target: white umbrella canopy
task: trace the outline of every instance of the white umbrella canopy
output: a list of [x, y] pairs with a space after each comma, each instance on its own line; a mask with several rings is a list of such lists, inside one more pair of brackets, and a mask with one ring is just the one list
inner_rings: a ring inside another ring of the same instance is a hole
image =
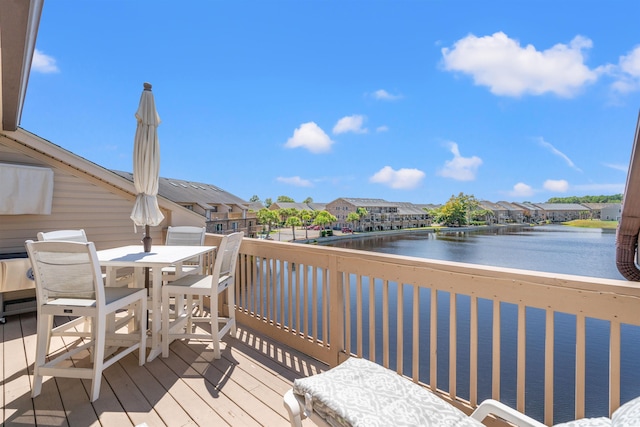
[[133, 176], [135, 188], [138, 194], [130, 217], [134, 222], [135, 226], [145, 226], [145, 236], [143, 240], [145, 251], [149, 252], [151, 248], [151, 238], [149, 234], [149, 226], [158, 226], [165, 217], [160, 210], [157, 201], [160, 161], [160, 152], [157, 129], [160, 123], [160, 119], [155, 107], [155, 103], [150, 84], [144, 82], [144, 89], [141, 96], [139, 106], [135, 116], [137, 120], [137, 125], [134, 142], [133, 163]]

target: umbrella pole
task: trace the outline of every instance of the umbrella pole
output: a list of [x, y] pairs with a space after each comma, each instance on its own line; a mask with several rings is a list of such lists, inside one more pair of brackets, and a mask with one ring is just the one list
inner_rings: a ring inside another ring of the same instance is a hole
[[[145, 226], [145, 235], [142, 240], [143, 245], [144, 249], [144, 252], [151, 252], [151, 247], [152, 239], [150, 235], [150, 227], [147, 223]], [[144, 267], [144, 273], [145, 287], [148, 293], [150, 286], [150, 267]], [[149, 329], [149, 310], [147, 310], [147, 318], [146, 316], [147, 321], [146, 328]]]
[[145, 225], [145, 235], [142, 241], [144, 248], [144, 252], [148, 252], [147, 253], [151, 251], [152, 239], [150, 235], [150, 227], [147, 223], [147, 225]]
[[[151, 250], [152, 239], [150, 235], [150, 227], [147, 223], [147, 225], [145, 225], [145, 235], [142, 241], [144, 249], [144, 252], [150, 252]], [[144, 268], [145, 274], [145, 289], [149, 289], [150, 280], [149, 275], [149, 269], [150, 268], [146, 267]]]

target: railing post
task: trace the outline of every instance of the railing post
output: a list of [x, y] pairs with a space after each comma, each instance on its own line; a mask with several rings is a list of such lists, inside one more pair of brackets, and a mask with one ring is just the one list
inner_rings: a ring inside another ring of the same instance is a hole
[[343, 274], [338, 268], [338, 260], [336, 255], [331, 255], [329, 262], [330, 267], [329, 284], [330, 291], [329, 324], [329, 340], [330, 364], [332, 367], [338, 365], [342, 360], [340, 358], [345, 359], [344, 353], [345, 349], [344, 336], [344, 291]]

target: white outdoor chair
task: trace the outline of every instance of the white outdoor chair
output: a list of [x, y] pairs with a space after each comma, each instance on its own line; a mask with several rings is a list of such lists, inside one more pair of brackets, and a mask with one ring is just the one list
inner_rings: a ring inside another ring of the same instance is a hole
[[[37, 235], [38, 241], [67, 241], [84, 243], [88, 242], [88, 240], [84, 229], [65, 229], [63, 230], [56, 230], [48, 232], [38, 232]], [[49, 348], [49, 343], [52, 336], [81, 336], [86, 337], [90, 332], [90, 326], [87, 318], [79, 317], [74, 321], [66, 323], [66, 329], [60, 328], [56, 328], [55, 332], [49, 335], [49, 339], [47, 345], [47, 352]], [[84, 322], [84, 333], [80, 333], [74, 332], [77, 324]], [[100, 273], [104, 283], [106, 279], [106, 273]]]
[[[167, 230], [165, 245], [184, 246], [200, 246], [204, 244], [206, 229], [205, 227], [183, 226], [169, 226]], [[182, 268], [182, 274], [196, 274], [201, 272], [202, 264], [202, 257], [197, 257], [184, 262]], [[170, 266], [162, 268], [163, 278], [164, 282], [175, 279], [176, 270], [175, 266]], [[165, 276], [167, 280], [164, 280]]]
[[[104, 287], [94, 244], [90, 242], [86, 243], [63, 241], [43, 241], [35, 242], [28, 240], [26, 246], [33, 269], [36, 285], [37, 311], [37, 338], [32, 397], [38, 396], [41, 391], [43, 376], [54, 376], [91, 379], [90, 399], [93, 403], [99, 396], [102, 371], [135, 350], [139, 350], [139, 365], [144, 365], [146, 348], [146, 315], [147, 295], [145, 289], [109, 287]], [[51, 360], [47, 362], [48, 344], [51, 335], [58, 329], [68, 329], [66, 324], [53, 329], [53, 316], [77, 316], [90, 319], [91, 332], [86, 339], [71, 350], [58, 355], [51, 355]], [[112, 325], [106, 317], [124, 309], [135, 310], [136, 329], [132, 332], [111, 331], [107, 337], [107, 325]], [[76, 368], [69, 360], [83, 350], [91, 350], [91, 368]], [[113, 340], [114, 346], [106, 349], [107, 339]], [[123, 350], [117, 351], [120, 346]]]
[[[69, 241], [85, 243], [89, 241], [87, 237], [84, 229], [70, 229], [68, 230], [56, 230], [48, 232], [38, 232], [37, 235], [38, 241]], [[133, 272], [130, 270], [124, 270], [117, 278], [117, 286], [128, 286], [132, 281], [132, 276]], [[106, 280], [106, 274], [102, 273], [103, 280]]]
[[[220, 340], [228, 332], [235, 336], [236, 330], [234, 288], [236, 266], [240, 247], [244, 232], [237, 232], [229, 235], [223, 236], [218, 247], [213, 269], [209, 268], [208, 274], [191, 274], [164, 285], [162, 289], [162, 351], [163, 357], [168, 357], [170, 340], [177, 339], [212, 339], [214, 349], [214, 358], [220, 358]], [[193, 299], [197, 295], [201, 300], [206, 296], [210, 297], [209, 317], [202, 311], [198, 311], [198, 316], [194, 315]], [[218, 295], [227, 290], [227, 299], [229, 310], [229, 318], [220, 318], [218, 312]], [[210, 325], [210, 333], [199, 333], [195, 328], [197, 323], [206, 323]], [[175, 319], [170, 319], [170, 297], [175, 297]], [[185, 296], [187, 300], [186, 307], [181, 304]]]

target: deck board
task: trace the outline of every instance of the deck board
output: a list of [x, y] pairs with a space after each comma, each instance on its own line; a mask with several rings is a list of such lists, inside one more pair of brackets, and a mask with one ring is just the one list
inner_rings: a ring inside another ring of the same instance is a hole
[[[0, 358], [2, 362], [0, 389], [2, 408], [2, 427], [31, 425], [42, 426], [134, 426], [145, 422], [147, 426], [289, 426], [288, 417], [282, 403], [282, 396], [296, 378], [326, 370], [328, 366], [240, 326], [235, 338], [226, 337], [222, 344], [222, 359], [214, 360], [212, 345], [205, 341], [176, 341], [171, 344], [169, 358], [160, 357], [139, 367], [136, 353], [130, 354], [103, 372], [100, 398], [94, 404], [89, 401], [90, 381], [65, 378], [45, 378], [41, 395], [34, 399], [30, 398], [36, 339], [36, 313], [8, 316], [6, 324], [0, 326]], [[53, 337], [51, 346], [53, 350], [64, 351], [71, 345], [71, 338]], [[80, 366], [89, 364], [89, 352], [82, 352], [70, 362]]]

